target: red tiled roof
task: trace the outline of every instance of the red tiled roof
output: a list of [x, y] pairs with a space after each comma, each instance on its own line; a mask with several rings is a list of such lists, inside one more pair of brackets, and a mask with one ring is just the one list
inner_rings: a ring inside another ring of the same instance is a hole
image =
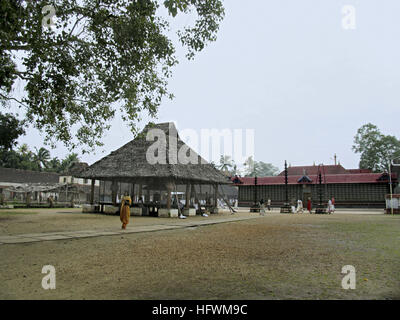
[[354, 174], [367, 173], [372, 173], [372, 171], [368, 169], [347, 169], [348, 173]]
[[[312, 175], [316, 175], [318, 172], [318, 166], [316, 165], [314, 166], [294, 166], [288, 167], [288, 175], [291, 176], [303, 176], [305, 171], [305, 174], [309, 176]], [[342, 165], [325, 165], [321, 167], [322, 174], [323, 173], [327, 174], [325, 175], [332, 174], [344, 174], [348, 173], [348, 169], [347, 171]], [[284, 171], [283, 171], [278, 175], [280, 176], [284, 176]]]
[[[326, 174], [323, 178], [323, 183], [332, 184], [355, 183], [387, 183], [387, 181], [381, 181], [377, 180], [383, 175], [380, 173], [364, 173], [360, 174], [352, 173], [347, 173], [345, 174]], [[277, 185], [284, 184], [284, 176], [272, 176], [270, 177], [257, 177], [257, 185]], [[254, 177], [240, 177], [239, 179], [242, 183], [236, 185], [254, 185]], [[302, 175], [292, 175], [288, 177], [288, 184], [299, 184], [298, 180], [304, 176]], [[316, 174], [313, 175], [308, 175], [308, 177], [312, 179], [312, 184], [318, 184], [318, 178]], [[394, 181], [397, 180], [397, 175], [393, 173], [392, 178]]]

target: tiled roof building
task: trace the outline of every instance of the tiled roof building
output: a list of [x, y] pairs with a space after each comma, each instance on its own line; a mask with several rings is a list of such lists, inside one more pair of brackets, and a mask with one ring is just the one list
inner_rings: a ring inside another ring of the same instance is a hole
[[[385, 207], [385, 195], [389, 193], [389, 175], [386, 173], [372, 173], [371, 171], [363, 169], [346, 169], [340, 165], [329, 165], [321, 167], [323, 185], [324, 201], [334, 197], [336, 205], [346, 207]], [[285, 188], [284, 171], [277, 176], [263, 177], [257, 177], [257, 184], [255, 187], [255, 178], [249, 177], [236, 177], [232, 180], [239, 188], [239, 206], [251, 206], [255, 201], [271, 199], [273, 204], [278, 205], [282, 205], [285, 200]], [[288, 167], [288, 185], [289, 201], [296, 201], [300, 198], [305, 204], [310, 197], [314, 203], [318, 200], [317, 194], [318, 178], [318, 166], [298, 166], [298, 167]], [[397, 173], [392, 173], [392, 180], [395, 186], [397, 183]]]

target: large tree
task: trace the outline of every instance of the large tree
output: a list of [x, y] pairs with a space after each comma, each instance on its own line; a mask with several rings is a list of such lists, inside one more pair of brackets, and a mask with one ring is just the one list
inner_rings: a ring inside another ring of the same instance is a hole
[[[119, 107], [123, 118], [135, 133], [137, 121], [144, 112], [154, 117], [163, 98], [172, 96], [167, 89], [167, 80], [171, 74], [171, 69], [177, 62], [174, 45], [169, 35], [169, 21], [179, 14], [193, 14], [196, 18], [194, 24], [177, 31], [180, 42], [187, 50], [189, 60], [209, 42], [215, 40], [219, 25], [225, 13], [221, 0], [60, 0], [46, 1], [0, 0], [0, 101], [4, 104], [13, 101], [23, 108], [30, 123], [46, 134], [48, 144], [61, 141], [71, 148], [82, 145], [92, 148], [101, 144], [101, 138]], [[22, 81], [25, 86], [24, 94], [13, 89], [17, 80]], [[51, 20], [51, 13], [46, 5], [54, 6], [56, 18]], [[56, 25], [48, 29], [52, 20]]]
[[390, 161], [396, 158], [400, 157], [400, 140], [394, 136], [382, 134], [376, 125], [369, 123], [359, 128], [354, 138], [353, 151], [360, 154], [360, 158], [359, 167], [362, 169], [369, 169], [375, 172], [382, 172], [387, 171]]
[[12, 149], [16, 144], [18, 139], [21, 135], [25, 134], [25, 129], [24, 131], [23, 123], [11, 114], [5, 113], [7, 114], [0, 113], [0, 151], [7, 151]]

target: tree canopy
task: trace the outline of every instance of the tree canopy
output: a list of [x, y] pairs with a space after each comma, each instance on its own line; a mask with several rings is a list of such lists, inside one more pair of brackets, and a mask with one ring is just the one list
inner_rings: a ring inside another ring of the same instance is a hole
[[[53, 145], [57, 140], [72, 148], [82, 144], [90, 149], [102, 144], [101, 138], [110, 126], [110, 121], [120, 107], [123, 119], [135, 133], [137, 122], [143, 113], [155, 116], [164, 97], [172, 98], [172, 94], [167, 90], [167, 80], [171, 75], [172, 67], [177, 64], [174, 44], [169, 35], [169, 20], [180, 14], [193, 14], [196, 18], [194, 25], [185, 27], [181, 30], [176, 30], [181, 43], [187, 50], [187, 58], [191, 59], [211, 41], [215, 41], [219, 26], [224, 16], [222, 0], [59, 0], [47, 1], [0, 0], [0, 102], [6, 105], [13, 101], [23, 108], [30, 123], [45, 134], [47, 142]], [[55, 25], [51, 28], [46, 27], [50, 21], [49, 11], [43, 10], [47, 4], [55, 8]], [[23, 94], [12, 89], [18, 80], [25, 84]], [[159, 13], [162, 6], [168, 14]]]
[[75, 153], [68, 154], [64, 159], [60, 160], [56, 157], [52, 158], [49, 151], [43, 147], [35, 150], [35, 152], [31, 151], [27, 145], [23, 144], [16, 150], [0, 150], [0, 166], [2, 167], [36, 171], [41, 171], [63, 173], [67, 173], [73, 163], [79, 161], [79, 156]]
[[4, 151], [11, 150], [16, 144], [18, 138], [22, 135], [26, 133], [23, 126], [23, 122], [19, 120], [11, 114], [4, 114], [0, 112], [0, 151]]
[[260, 161], [256, 161], [252, 158], [254, 157], [249, 157], [244, 164], [245, 168], [245, 176], [248, 177], [252, 177], [259, 176], [257, 177], [270, 176], [274, 176], [278, 174], [279, 169], [271, 164], [272, 163], [267, 163]]
[[369, 123], [359, 128], [354, 138], [353, 151], [360, 154], [359, 168], [364, 169], [369, 169], [375, 172], [383, 172], [388, 170], [389, 163], [394, 159], [400, 157], [400, 140], [394, 136], [382, 134], [376, 125]]

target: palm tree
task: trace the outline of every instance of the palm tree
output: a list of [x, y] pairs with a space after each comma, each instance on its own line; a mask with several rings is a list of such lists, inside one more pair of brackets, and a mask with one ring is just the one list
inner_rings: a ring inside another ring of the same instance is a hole
[[221, 155], [219, 164], [218, 169], [222, 171], [226, 174], [229, 173], [229, 168], [232, 168], [232, 161], [230, 156], [222, 156]]
[[233, 162], [232, 176], [235, 176], [239, 174], [240, 173], [236, 164]]
[[50, 172], [60, 172], [61, 170], [61, 161], [56, 157], [54, 158], [52, 158], [48, 163], [47, 171], [48, 170]]
[[245, 162], [243, 165], [244, 165], [246, 169], [245, 170], [245, 176], [250, 177], [252, 177], [256, 175], [256, 160], [255, 162], [252, 156], [250, 156]]
[[61, 168], [62, 172], [68, 172], [69, 168], [70, 169], [74, 162], [79, 162], [79, 159], [78, 154], [74, 153], [72, 153], [68, 155], [67, 156], [64, 160], [62, 160], [61, 164]]
[[25, 143], [23, 144], [19, 147], [18, 152], [23, 155], [25, 155], [29, 153], [30, 152], [29, 149], [28, 145]]
[[50, 159], [50, 152], [46, 149], [42, 147], [38, 150], [36, 147], [36, 153], [34, 156], [34, 160], [36, 163], [40, 171], [42, 171], [42, 167], [47, 168], [49, 159]]

